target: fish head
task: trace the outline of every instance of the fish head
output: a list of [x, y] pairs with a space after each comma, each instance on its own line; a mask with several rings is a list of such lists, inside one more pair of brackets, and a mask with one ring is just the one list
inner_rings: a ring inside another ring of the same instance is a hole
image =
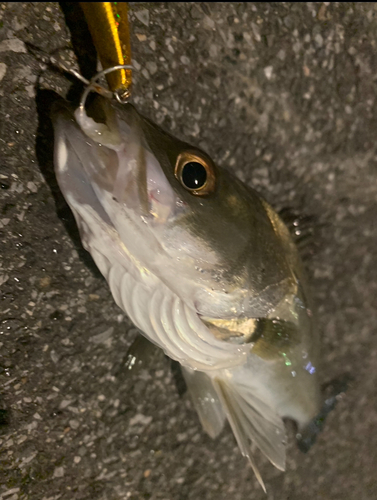
[[[60, 186], [77, 219], [78, 208], [85, 206], [95, 212], [102, 225], [119, 234], [119, 240], [138, 266], [153, 273], [200, 315], [213, 318], [256, 317], [267, 313], [284, 295], [292, 283], [289, 267], [281, 249], [279, 238], [262, 201], [256, 193], [241, 182], [228, 171], [217, 166], [205, 152], [172, 136], [144, 117], [131, 104], [119, 105], [97, 96], [87, 111], [80, 107], [75, 112], [66, 105], [60, 105], [54, 114], [56, 140], [55, 155], [56, 172]], [[80, 224], [83, 240], [93, 238], [93, 231]]]

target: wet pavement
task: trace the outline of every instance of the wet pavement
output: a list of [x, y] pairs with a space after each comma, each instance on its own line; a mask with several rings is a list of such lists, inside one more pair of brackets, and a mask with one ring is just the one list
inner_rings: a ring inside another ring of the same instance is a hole
[[[286, 473], [279, 472], [258, 453], [257, 458], [270, 500], [377, 499], [377, 267], [375, 262], [377, 242], [377, 108], [377, 10], [374, 3], [293, 3], [278, 4], [226, 3], [202, 4], [132, 3], [130, 16], [135, 73], [134, 102], [143, 113], [177, 136], [205, 149], [219, 163], [256, 188], [277, 209], [287, 208], [311, 217], [314, 239], [303, 250], [317, 308], [322, 342], [321, 383], [351, 375], [352, 381], [308, 454], [302, 454], [295, 445], [294, 432], [290, 426]], [[72, 40], [82, 73], [91, 76], [96, 68], [95, 55], [76, 3], [0, 3], [0, 419], [0, 499], [4, 500], [261, 499], [266, 498], [227, 426], [215, 442], [205, 435], [187, 394], [183, 390], [169, 360], [158, 351], [151, 354], [147, 368], [131, 374], [125, 365], [127, 351], [138, 332], [115, 304], [107, 287], [88, 254], [81, 247], [74, 220], [57, 187], [52, 168], [52, 131], [47, 112], [54, 92], [76, 98], [81, 88], [76, 83], [42, 64], [41, 53], [53, 54], [74, 66]]]

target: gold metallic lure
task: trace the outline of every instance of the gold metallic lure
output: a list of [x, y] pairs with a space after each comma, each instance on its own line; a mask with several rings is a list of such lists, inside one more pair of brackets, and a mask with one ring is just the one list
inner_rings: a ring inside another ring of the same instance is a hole
[[[102, 65], [104, 69], [120, 65], [131, 65], [131, 54], [130, 39], [128, 19], [128, 6], [126, 2], [81, 2], [80, 4], [88, 24], [91, 35]], [[115, 92], [119, 95], [129, 95], [132, 82], [132, 74], [131, 70], [120, 69], [106, 75], [107, 81], [111, 91]]]

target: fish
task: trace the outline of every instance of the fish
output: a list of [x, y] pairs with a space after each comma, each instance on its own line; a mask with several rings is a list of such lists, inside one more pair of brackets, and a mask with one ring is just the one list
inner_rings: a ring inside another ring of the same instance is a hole
[[242, 182], [229, 170], [218, 165], [202, 150], [174, 137], [138, 112], [132, 104], [119, 104], [97, 95], [86, 109], [75, 108], [65, 101], [57, 102], [52, 114], [55, 140], [54, 153], [55, 172], [59, 186], [75, 217], [84, 248], [89, 252], [107, 282], [116, 303], [148, 339], [181, 365], [183, 375], [203, 429], [213, 438], [217, 438], [228, 420], [242, 454], [248, 459], [261, 486], [266, 490], [254, 457], [255, 445], [278, 470], [285, 471], [286, 451], [285, 419], [295, 420], [299, 432], [304, 432], [321, 409], [321, 394], [318, 379], [319, 340], [311, 296], [302, 262], [289, 230], [272, 206], [252, 188]]

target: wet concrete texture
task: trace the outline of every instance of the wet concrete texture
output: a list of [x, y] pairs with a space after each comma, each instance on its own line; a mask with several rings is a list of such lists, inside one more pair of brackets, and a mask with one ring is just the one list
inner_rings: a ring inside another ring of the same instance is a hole
[[[280, 473], [258, 453], [257, 458], [271, 500], [377, 498], [377, 334], [376, 205], [377, 201], [376, 98], [376, 71], [377, 11], [374, 3], [172, 3], [131, 3], [130, 14], [135, 81], [133, 101], [142, 112], [170, 132], [206, 150], [216, 162], [228, 168], [261, 193], [277, 210], [287, 207], [312, 218], [314, 240], [306, 250], [305, 259], [318, 311], [322, 350], [321, 382], [325, 383], [348, 372], [354, 380], [328, 419], [325, 428], [310, 452], [302, 455], [295, 443], [293, 429], [289, 428], [286, 474]], [[75, 82], [41, 64], [37, 48], [75, 65], [72, 42], [83, 73], [91, 77], [97, 62], [75, 3], [0, 3], [0, 370], [0, 498], [5, 500], [226, 499], [266, 499], [248, 464], [241, 455], [228, 425], [215, 442], [205, 435], [187, 394], [177, 388], [175, 373], [164, 354], [152, 352], [147, 367], [132, 375], [125, 366], [125, 355], [138, 332], [111, 299], [109, 289], [80, 243], [74, 220], [57, 187], [52, 170], [52, 130], [47, 114], [52, 91], [75, 98], [81, 89]]]

